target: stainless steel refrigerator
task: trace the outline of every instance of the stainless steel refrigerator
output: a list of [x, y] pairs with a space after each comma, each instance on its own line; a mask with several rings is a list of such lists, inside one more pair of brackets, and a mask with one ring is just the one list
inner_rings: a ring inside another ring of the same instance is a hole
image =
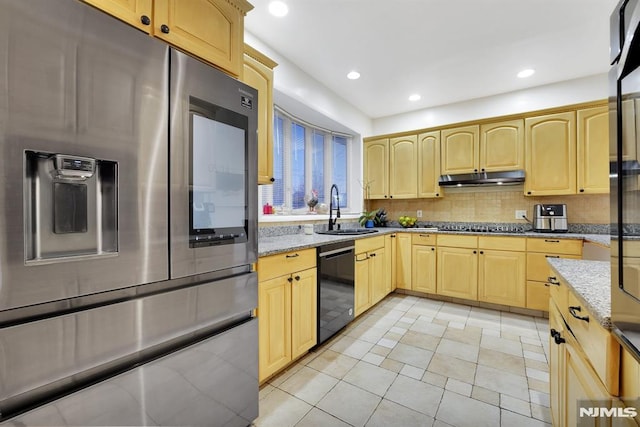
[[257, 345], [257, 277], [251, 266], [257, 260], [257, 130], [257, 92], [217, 70], [76, 0], [0, 0], [0, 425], [188, 425], [247, 426], [258, 416]]

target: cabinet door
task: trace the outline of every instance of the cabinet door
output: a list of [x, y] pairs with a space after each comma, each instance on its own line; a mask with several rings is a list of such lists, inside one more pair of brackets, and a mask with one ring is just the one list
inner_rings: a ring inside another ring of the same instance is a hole
[[234, 76], [239, 76], [242, 71], [243, 45], [244, 28], [243, 26], [244, 16], [251, 6], [243, 1], [211, 0], [155, 0], [154, 9], [153, 32], [155, 36], [164, 40], [224, 70]]
[[434, 131], [418, 135], [417, 173], [418, 179], [418, 192], [417, 197], [422, 198], [426, 198], [441, 197], [441, 190], [439, 185], [440, 169], [440, 131]]
[[564, 382], [565, 392], [564, 398], [565, 410], [564, 416], [566, 421], [558, 425], [575, 426], [606, 426], [610, 425], [611, 418], [588, 418], [584, 417], [580, 418], [578, 415], [580, 404], [596, 407], [600, 407], [609, 406], [611, 401], [609, 394], [604, 386], [582, 352], [577, 342], [573, 338], [570, 333], [566, 333], [565, 354], [564, 370], [565, 374]]
[[525, 119], [525, 195], [557, 195], [576, 194], [576, 151], [575, 112], [566, 112], [530, 118]]
[[477, 282], [478, 266], [477, 250], [465, 248], [438, 247], [437, 254], [437, 293], [442, 295], [472, 300], [477, 300]]
[[258, 52], [249, 46], [245, 45], [245, 49], [243, 73], [243, 82], [255, 88], [258, 92], [258, 184], [272, 184], [273, 172], [273, 69], [277, 64]]
[[560, 343], [556, 343], [553, 335], [558, 334], [559, 337], [564, 339], [565, 334], [564, 322], [555, 304], [550, 302], [549, 321], [550, 334], [549, 341], [549, 375], [550, 397], [550, 409], [553, 426], [559, 426], [563, 425], [560, 421], [564, 419], [564, 358], [564, 344]]
[[129, 0], [125, 1], [119, 0], [81, 0], [91, 5], [147, 33], [150, 33], [153, 28], [151, 24], [152, 14], [152, 0]]
[[513, 120], [503, 122], [481, 125], [480, 130], [479, 163], [481, 171], [506, 171], [524, 169], [524, 120]]
[[479, 168], [479, 157], [478, 153], [479, 143], [479, 125], [442, 130], [441, 133], [441, 168], [442, 174], [456, 174], [477, 172]]
[[583, 110], [577, 110], [577, 184], [578, 192], [588, 194], [609, 193], [609, 164], [608, 160], [609, 154], [609, 114], [607, 105]]
[[292, 274], [291, 291], [291, 357], [294, 359], [305, 353], [317, 343], [317, 269], [313, 268]]
[[390, 292], [394, 291], [397, 287], [396, 276], [396, 264], [397, 252], [396, 248], [397, 234], [393, 234], [389, 235], [385, 235], [385, 254], [386, 268], [387, 270], [385, 274], [389, 281], [390, 285]]
[[387, 139], [366, 141], [364, 144], [363, 163], [363, 175], [365, 190], [364, 199], [384, 199], [388, 197], [389, 193], [388, 180], [389, 182], [388, 148], [389, 140]]
[[291, 351], [291, 286], [287, 280], [288, 276], [283, 276], [260, 282], [258, 295], [259, 341], [259, 381], [264, 380], [288, 364], [292, 360]]
[[385, 248], [381, 248], [369, 253], [369, 278], [371, 297], [371, 305], [373, 306], [381, 300], [388, 294], [391, 292], [390, 279], [387, 275]]
[[367, 310], [371, 305], [371, 296], [369, 278], [369, 261], [367, 253], [360, 253], [355, 255], [355, 266], [354, 279], [355, 277], [354, 315], [357, 316]]
[[412, 252], [413, 273], [412, 278], [412, 290], [427, 293], [436, 293], [436, 252], [435, 247], [431, 246], [413, 245]]
[[411, 256], [412, 246], [411, 242], [412, 236], [408, 233], [398, 233], [396, 239], [396, 288], [411, 290], [412, 286], [412, 254]]
[[524, 252], [519, 252], [492, 250], [479, 250], [478, 300], [493, 303], [519, 307], [525, 307], [526, 299], [525, 285], [526, 267], [526, 256]]
[[417, 135], [403, 137], [393, 138], [389, 140], [389, 190], [391, 198], [417, 198]]

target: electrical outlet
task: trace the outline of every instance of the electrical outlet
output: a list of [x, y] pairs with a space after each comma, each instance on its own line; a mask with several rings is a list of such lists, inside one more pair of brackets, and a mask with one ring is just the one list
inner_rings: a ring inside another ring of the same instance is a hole
[[525, 219], [526, 215], [526, 210], [515, 210], [515, 218], [518, 219]]
[[416, 216], [418, 217], [416, 218], [422, 218], [422, 214], [423, 214], [422, 210], [417, 210]]

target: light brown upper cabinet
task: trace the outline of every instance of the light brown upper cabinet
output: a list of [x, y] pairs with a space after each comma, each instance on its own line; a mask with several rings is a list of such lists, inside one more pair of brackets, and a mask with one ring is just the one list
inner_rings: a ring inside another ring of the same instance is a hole
[[609, 136], [609, 112], [606, 106], [577, 110], [577, 186], [578, 192], [587, 194], [608, 193], [610, 188], [609, 177]]
[[83, 0], [84, 2], [93, 6], [105, 12], [110, 15], [115, 17], [147, 33], [151, 33], [153, 28], [151, 24], [153, 16], [153, 0], [130, 0], [126, 1], [118, 0]]
[[525, 119], [525, 194], [535, 196], [576, 194], [576, 111], [565, 112], [534, 117]]
[[364, 142], [364, 167], [363, 176], [364, 194], [366, 199], [416, 198], [418, 185], [417, 168], [417, 139], [417, 135], [411, 135], [387, 139], [369, 140]]
[[447, 175], [466, 173], [515, 170], [524, 168], [524, 120], [510, 120], [499, 122], [442, 130], [442, 173]]
[[273, 70], [277, 63], [245, 43], [243, 78], [243, 82], [255, 88], [258, 92], [258, 184], [270, 184], [274, 182], [273, 172]]
[[441, 133], [441, 172], [445, 175], [468, 173], [478, 172], [479, 168], [479, 157], [478, 153], [479, 147], [479, 125], [467, 126], [442, 130]]
[[422, 133], [418, 135], [417, 140], [418, 147], [417, 164], [417, 173], [418, 181], [417, 196], [420, 198], [428, 198], [441, 197], [442, 193], [439, 185], [440, 167], [440, 131], [431, 131], [433, 132]]
[[125, 2], [120, 0], [83, 0], [99, 9], [119, 19], [169, 43], [215, 66], [236, 77], [241, 76], [243, 63], [244, 15], [254, 7], [245, 0], [130, 0]]
[[363, 147], [363, 183], [364, 197], [367, 199], [384, 199], [389, 197], [389, 171], [388, 156], [389, 138], [380, 139], [365, 141]]
[[480, 127], [479, 170], [482, 172], [519, 170], [524, 169], [524, 120], [511, 120], [493, 123], [483, 124]]
[[389, 141], [389, 198], [417, 198], [417, 135], [392, 138]]

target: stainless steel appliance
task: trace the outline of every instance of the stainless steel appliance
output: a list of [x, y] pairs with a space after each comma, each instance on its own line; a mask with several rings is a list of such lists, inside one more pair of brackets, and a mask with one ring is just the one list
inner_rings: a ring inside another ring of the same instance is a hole
[[348, 241], [324, 245], [317, 248], [318, 282], [318, 321], [317, 330], [318, 344], [325, 342], [354, 319], [354, 282], [355, 246], [353, 241]]
[[611, 179], [611, 241], [612, 287], [611, 291], [613, 331], [623, 345], [640, 360], [640, 174], [637, 165], [640, 152], [640, 136], [637, 125], [640, 115], [638, 108], [640, 97], [640, 6], [638, 0], [624, 0], [619, 3], [611, 17], [611, 53], [612, 67], [609, 74], [611, 91], [610, 101]]
[[0, 1], [0, 279], [0, 422], [16, 425], [249, 425], [258, 415], [257, 320], [251, 315], [257, 304], [257, 277], [251, 266], [257, 259], [256, 114], [257, 91], [76, 0]]
[[567, 215], [567, 209], [565, 204], [535, 204], [533, 211], [533, 230], [539, 232], [568, 232]]

